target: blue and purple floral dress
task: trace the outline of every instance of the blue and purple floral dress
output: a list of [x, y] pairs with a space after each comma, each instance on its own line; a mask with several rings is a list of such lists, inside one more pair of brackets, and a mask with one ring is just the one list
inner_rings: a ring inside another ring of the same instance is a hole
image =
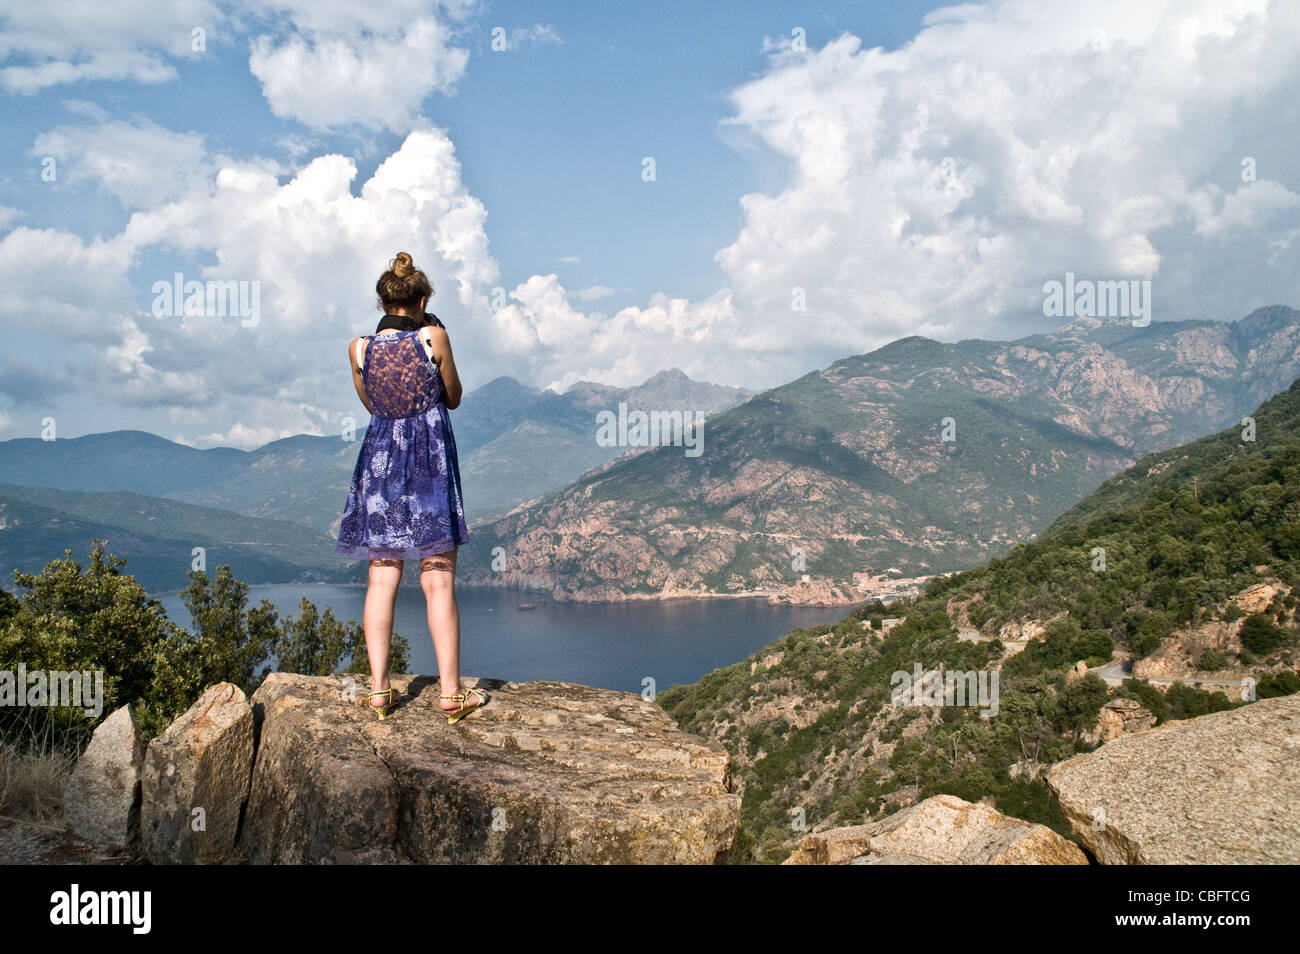
[[456, 446], [445, 401], [445, 388], [438, 368], [428, 357], [415, 330], [367, 336], [361, 375], [372, 415], [360, 449], [342, 519], [336, 552], [351, 557], [365, 559], [417, 559], [454, 549], [467, 539]]

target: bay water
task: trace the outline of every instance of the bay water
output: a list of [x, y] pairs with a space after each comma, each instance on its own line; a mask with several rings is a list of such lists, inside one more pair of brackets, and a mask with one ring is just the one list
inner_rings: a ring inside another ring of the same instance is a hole
[[[499, 587], [456, 587], [460, 615], [462, 675], [515, 681], [556, 680], [640, 693], [651, 678], [658, 692], [675, 683], [692, 683], [713, 670], [740, 661], [794, 628], [839, 621], [849, 612], [849, 607], [797, 607], [768, 603], [762, 598], [684, 599], [606, 603], [553, 602], [534, 594]], [[328, 584], [275, 584], [250, 586], [249, 607], [268, 599], [279, 611], [281, 619], [298, 616], [300, 599], [305, 596], [322, 611], [328, 606], [341, 621], [361, 620], [366, 587]], [[426, 620], [426, 605], [421, 588], [408, 580], [399, 590], [394, 627], [410, 644], [410, 672], [436, 675], [437, 664]], [[178, 596], [159, 596], [170, 620], [189, 628], [190, 618]]]

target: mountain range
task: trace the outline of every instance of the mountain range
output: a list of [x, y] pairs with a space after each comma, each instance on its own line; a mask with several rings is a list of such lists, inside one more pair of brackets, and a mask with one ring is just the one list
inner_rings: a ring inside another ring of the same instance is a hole
[[761, 393], [705, 422], [702, 456], [692, 458], [677, 447], [655, 447], [611, 461], [543, 499], [527, 504], [470, 534], [464, 581], [548, 590], [557, 599], [610, 600], [651, 597], [759, 593], [796, 601], [853, 602], [855, 573], [931, 576], [975, 565], [1040, 532], [1099, 484], [1143, 456], [1233, 424], [1300, 374], [1300, 312], [1275, 305], [1231, 323], [1192, 320], [1133, 327], [1129, 322], [1081, 319], [1050, 332], [1010, 342], [971, 340], [948, 344], [912, 336]]
[[502, 513], [520, 503], [566, 486], [583, 473], [622, 454], [627, 448], [602, 445], [595, 440], [596, 415], [604, 411], [616, 413], [621, 402], [631, 409], [689, 409], [708, 416], [738, 405], [755, 393], [749, 390], [695, 381], [676, 368], [658, 373], [634, 388], [621, 388], [588, 382], [576, 383], [562, 394], [523, 386], [509, 377], [498, 378], [466, 397], [452, 422], [458, 446], [462, 451], [461, 474], [471, 521]]
[[[74, 559], [84, 559], [92, 539], [106, 540], [110, 552], [127, 560], [127, 570], [149, 589], [180, 588], [192, 567], [212, 571], [221, 564], [229, 565], [239, 580], [263, 583], [302, 582], [347, 582], [359, 579], [355, 564], [335, 555], [320, 532], [287, 521], [251, 517], [227, 511], [122, 491], [91, 493], [0, 483], [0, 565], [8, 577], [14, 568], [33, 573], [70, 548]], [[0, 588], [8, 588], [11, 579], [5, 579]]]
[[[630, 389], [582, 382], [561, 395], [500, 377], [469, 393], [453, 417], [472, 532], [459, 566], [464, 583], [534, 588], [560, 599], [600, 600], [754, 594], [798, 602], [850, 603], [861, 599], [854, 575], [930, 576], [973, 566], [1037, 534], [1097, 486], [1141, 457], [1230, 425], [1300, 374], [1300, 312], [1274, 305], [1234, 322], [1182, 321], [1147, 325], [1089, 319], [1016, 341], [902, 339], [759, 394], [695, 381], [674, 368]], [[31, 570], [98, 535], [123, 548], [147, 585], [180, 586], [196, 545], [249, 582], [362, 579], [361, 567], [333, 555], [333, 541], [359, 445], [339, 437], [297, 435], [252, 450], [196, 449], [141, 432], [123, 431], [55, 441], [18, 439], [0, 445], [0, 567]], [[596, 439], [598, 415], [627, 410], [701, 412], [699, 457], [680, 446], [627, 447]], [[33, 486], [92, 496], [83, 498], [20, 491]]]
[[[358, 563], [335, 556], [332, 546], [365, 426], [352, 438], [296, 435], [247, 451], [231, 448], [198, 449], [141, 431], [122, 431], [49, 441], [26, 437], [0, 443], [0, 569], [33, 571], [71, 547], [76, 555], [87, 550], [90, 538], [107, 539], [143, 583], [158, 587], [183, 586], [194, 546], [204, 546], [211, 564], [229, 563], [238, 578], [251, 582], [363, 580]], [[741, 403], [752, 391], [696, 381], [671, 368], [630, 389], [580, 381], [562, 395], [500, 377], [467, 394], [452, 417], [470, 523], [564, 486], [590, 468], [627, 450], [596, 442], [596, 414], [625, 404], [632, 408], [689, 407], [706, 415]]]

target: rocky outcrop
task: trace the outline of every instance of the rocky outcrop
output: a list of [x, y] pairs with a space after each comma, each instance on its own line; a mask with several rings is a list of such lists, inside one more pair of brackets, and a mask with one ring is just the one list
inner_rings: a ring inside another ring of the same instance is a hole
[[[1251, 670], [1236, 663], [1236, 653], [1242, 649], [1238, 635], [1241, 622], [1209, 621], [1188, 627], [1176, 629], [1149, 655], [1134, 662], [1131, 672], [1135, 678], [1160, 680], [1179, 679], [1191, 682], [1207, 678], [1231, 677], [1236, 672], [1247, 673]], [[1214, 673], [1202, 671], [1199, 664], [1206, 649], [1214, 649], [1227, 654], [1228, 670]]]
[[1088, 864], [1086, 856], [1077, 846], [1044, 826], [1005, 816], [985, 805], [971, 803], [950, 795], [937, 795], [890, 816], [865, 825], [830, 830], [806, 836], [785, 864]]
[[77, 761], [64, 792], [64, 816], [70, 830], [84, 840], [107, 847], [118, 848], [130, 845], [139, 835], [141, 779], [145, 748], [129, 706], [123, 706], [112, 713], [96, 728], [89, 744]]
[[826, 830], [821, 832], [810, 834], [803, 838], [798, 848], [782, 863], [788, 865], [812, 865], [845, 864], [870, 851], [870, 842], [873, 825], [861, 825]]
[[1047, 631], [1044, 622], [1037, 620], [1026, 620], [1007, 623], [1002, 626], [997, 637], [1003, 642], [1023, 642], [1040, 637]]
[[191, 708], [149, 744], [142, 779], [141, 833], [144, 852], [152, 863], [218, 863], [233, 860], [242, 809], [249, 795], [250, 772], [253, 762], [253, 713], [242, 690], [228, 682], [210, 687]]
[[722, 747], [687, 734], [658, 707], [637, 695], [560, 682], [509, 683], [490, 680], [462, 680], [490, 690], [490, 703], [451, 726], [438, 708], [438, 680], [423, 676], [393, 675], [402, 702], [382, 723], [368, 709], [365, 691], [352, 676], [315, 677], [273, 673], [249, 700], [231, 683], [213, 686], [144, 751], [128, 709], [113, 713], [97, 731], [67, 787], [69, 827], [97, 848], [128, 847], [131, 855], [160, 863], [481, 863], [712, 863], [731, 846], [738, 829], [740, 796], [732, 790], [730, 757]]
[[350, 703], [342, 678], [274, 674], [252, 697], [258, 720], [257, 756], [241, 842], [243, 857], [250, 862], [585, 863], [712, 863], [733, 841], [739, 822], [739, 796], [731, 791], [729, 755], [722, 748], [682, 732], [658, 707], [636, 695], [559, 682], [489, 683], [490, 703], [453, 726], [438, 712], [437, 681], [428, 677], [392, 676], [404, 700], [383, 723], [366, 710], [364, 693]]
[[[1243, 649], [1240, 636], [1243, 618], [1232, 620], [1210, 620], [1174, 629], [1153, 652], [1133, 664], [1132, 673], [1137, 678], [1153, 680], [1182, 680], [1191, 684], [1204, 680], [1226, 681], [1259, 676], [1259, 670], [1240, 663], [1238, 655]], [[1228, 600], [1246, 614], [1266, 611], [1276, 599], [1290, 595], [1290, 588], [1277, 579], [1271, 578], [1242, 590]], [[1223, 667], [1213, 671], [1202, 670], [1203, 654], [1210, 648], [1223, 654]], [[1227, 691], [1234, 700], [1238, 694], [1220, 686], [1219, 691]], [[1257, 568], [1258, 573], [1268, 568]]]
[[851, 605], [862, 600], [862, 596], [852, 584], [824, 579], [809, 578], [792, 584], [777, 584], [768, 593], [768, 602], [774, 604], [806, 606], [838, 606]]
[[894, 854], [886, 855], [866, 854], [854, 858], [846, 863], [853, 865], [930, 865], [936, 863], [928, 859], [919, 856], [904, 854]]
[[1290, 595], [1291, 589], [1280, 581], [1275, 579], [1270, 579], [1258, 584], [1248, 587], [1232, 597], [1232, 601], [1246, 614], [1264, 612], [1280, 596]]
[[1154, 727], [1157, 717], [1135, 700], [1124, 698], [1116, 698], [1107, 702], [1100, 710], [1097, 724], [1088, 732], [1084, 733], [1082, 737], [1085, 742], [1095, 745], [1110, 741], [1124, 734], [1140, 731]]
[[1048, 782], [1080, 839], [1102, 864], [1296, 864], [1300, 856], [1300, 696], [1271, 699], [1117, 738], [1095, 751], [1058, 764], [1049, 773]]

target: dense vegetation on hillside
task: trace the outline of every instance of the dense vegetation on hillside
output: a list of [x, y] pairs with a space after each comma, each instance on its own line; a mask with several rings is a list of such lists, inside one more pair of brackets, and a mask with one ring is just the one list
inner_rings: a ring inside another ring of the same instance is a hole
[[[731, 752], [744, 789], [742, 838], [735, 859], [780, 860], [791, 845], [791, 812], [802, 808], [810, 827], [830, 818], [838, 825], [856, 824], [898, 803], [946, 792], [971, 800], [991, 796], [999, 810], [1069, 832], [1042, 779], [1041, 768], [1093, 746], [1085, 737], [1109, 695], [1105, 683], [1092, 674], [1067, 682], [1067, 670], [1080, 659], [1100, 666], [1118, 646], [1138, 656], [1150, 653], [1178, 626], [1244, 615], [1229, 599], [1246, 587], [1271, 577], [1294, 589], [1300, 582], [1300, 392], [1300, 381], [1256, 411], [1255, 441], [1242, 442], [1239, 427], [1144, 460], [1063, 516], [1049, 533], [980, 568], [933, 581], [922, 596], [890, 606], [865, 605], [835, 625], [794, 631], [742, 663], [716, 671], [692, 686], [671, 686], [658, 700], [684, 728], [718, 740]], [[1050, 621], [1043, 637], [1001, 662], [999, 712], [986, 720], [971, 706], [890, 706], [891, 674], [923, 669], [987, 670], [1003, 656], [1001, 641], [958, 642], [951, 615], [965, 611], [969, 623], [994, 638], [1005, 624], [1034, 619]], [[1298, 692], [1295, 596], [1287, 594], [1242, 622], [1240, 664], [1255, 667], [1258, 697]], [[1176, 683], [1166, 691], [1129, 678], [1116, 694], [1139, 700], [1161, 720], [1184, 718], [1243, 704], [1238, 693], [1205, 692]], [[878, 627], [885, 616], [906, 618], [882, 638]]]
[[[1168, 452], [1148, 456], [1062, 516], [1045, 537], [971, 572], [933, 583], [926, 593], [930, 597], [980, 597], [980, 604], [970, 607], [973, 624], [986, 627], [1017, 619], [1051, 617], [1066, 610], [1085, 632], [1112, 637], [1140, 655], [1150, 652], [1175, 627], [1214, 615], [1230, 595], [1259, 580], [1258, 566], [1268, 566], [1270, 574], [1295, 587], [1300, 573], [1300, 381], [1256, 411], [1254, 441], [1242, 442], [1240, 428], [1233, 428]], [[1092, 568], [1104, 556], [1105, 570]]]
[[[264, 599], [257, 607], [248, 607], [248, 586], [233, 578], [228, 567], [222, 565], [211, 580], [203, 572], [191, 572], [182, 598], [192, 618], [193, 633], [174, 624], [132, 576], [122, 573], [125, 561], [111, 554], [97, 541], [84, 568], [66, 551], [66, 558], [50, 562], [40, 574], [15, 573], [19, 597], [0, 590], [0, 671], [17, 672], [20, 663], [29, 672], [104, 671], [103, 717], [129, 701], [146, 740], [159, 733], [177, 716], [184, 712], [209, 685], [229, 680], [251, 695], [271, 668], [317, 675], [330, 674], [348, 660], [347, 672], [369, 674], [363, 631], [357, 621], [340, 622], [328, 608], [322, 613], [304, 597], [299, 616], [281, 620], [274, 606]], [[17, 705], [0, 707], [0, 741], [39, 750], [76, 749], [86, 741], [99, 720], [86, 718], [80, 709]], [[406, 670], [409, 644], [394, 633], [389, 664], [395, 673]]]

